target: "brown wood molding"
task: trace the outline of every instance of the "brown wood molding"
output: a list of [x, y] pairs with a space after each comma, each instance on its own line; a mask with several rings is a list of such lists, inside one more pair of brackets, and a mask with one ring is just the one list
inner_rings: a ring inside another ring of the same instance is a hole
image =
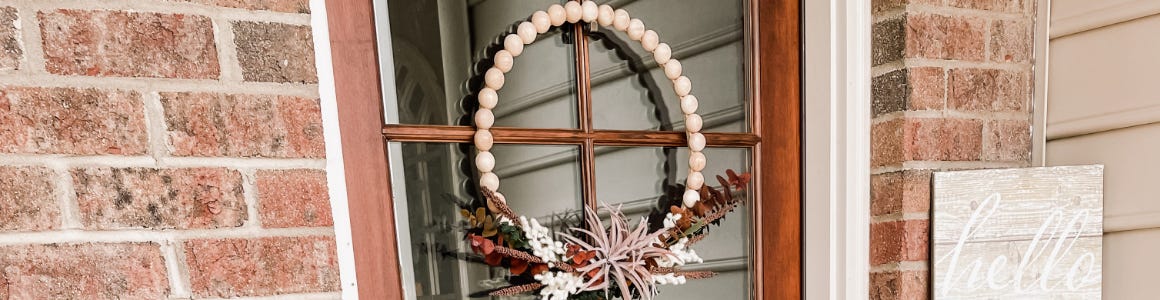
[[351, 227], [359, 295], [361, 299], [403, 299], [395, 232], [387, 156], [382, 134], [383, 121], [373, 8], [372, 0], [327, 0], [326, 4], [343, 150]]
[[[681, 147], [687, 145], [686, 133], [670, 131], [594, 130], [590, 133], [574, 129], [538, 129], [526, 128], [494, 127], [490, 129], [496, 143], [503, 144], [573, 145], [583, 145], [590, 137], [594, 146], [662, 146]], [[381, 131], [389, 142], [432, 142], [471, 143], [475, 132], [474, 128], [469, 126], [415, 125], [390, 124], [383, 127]], [[705, 132], [707, 145], [714, 147], [749, 147], [757, 145], [760, 139], [755, 133], [733, 133]]]
[[759, 295], [761, 299], [802, 299], [802, 231], [802, 103], [802, 39], [801, 0], [753, 0], [756, 7], [750, 30], [755, 33], [751, 46], [756, 58], [752, 71], [755, 88], [754, 128], [762, 138], [757, 148], [757, 187], [762, 198], [757, 201], [756, 243], [760, 252], [757, 269]]

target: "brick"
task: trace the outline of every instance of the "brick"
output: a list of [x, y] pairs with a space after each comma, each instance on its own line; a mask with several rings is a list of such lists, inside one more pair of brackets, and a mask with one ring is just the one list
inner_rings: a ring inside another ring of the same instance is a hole
[[878, 76], [872, 79], [872, 116], [877, 117], [881, 115], [904, 110], [935, 110], [944, 108], [945, 80], [943, 69], [936, 67], [915, 67], [892, 71]]
[[1029, 8], [1034, 5], [1033, 0], [948, 0], [947, 5], [954, 7], [976, 9], [993, 11], [1018, 13], [1019, 12], [1030, 11]]
[[40, 231], [58, 229], [60, 209], [54, 193], [53, 172], [47, 168], [39, 167], [0, 167], [0, 231]]
[[339, 276], [334, 239], [329, 237], [273, 237], [252, 239], [212, 239], [187, 241], [184, 246], [191, 283], [194, 295], [200, 297], [224, 297], [261, 296], [294, 293], [339, 291]]
[[220, 73], [217, 52], [214, 40], [213, 25], [208, 17], [192, 15], [107, 11], [61, 10], [38, 12], [45, 53], [47, 71], [54, 74], [94, 76], [178, 78], [199, 79], [217, 79]]
[[257, 172], [258, 206], [259, 214], [263, 227], [274, 228], [332, 226], [333, 224], [326, 180], [326, 173], [321, 170], [300, 170], [265, 170]]
[[263, 10], [290, 13], [301, 13], [305, 14], [310, 13], [309, 0], [175, 0], [177, 1], [225, 7], [252, 10]]
[[311, 27], [276, 23], [258, 22], [235, 22], [233, 24], [238, 56], [243, 72], [243, 76], [246, 81], [302, 83], [317, 83]]
[[943, 0], [871, 0], [871, 6], [872, 12], [875, 13], [896, 9], [900, 9], [909, 4], [941, 5]]
[[1033, 27], [1031, 22], [1027, 20], [996, 20], [991, 25], [991, 36], [990, 52], [991, 61], [1001, 62], [1030, 63], [1033, 52]]
[[877, 117], [884, 114], [906, 110], [908, 106], [909, 95], [911, 94], [911, 89], [908, 78], [909, 70], [905, 69], [892, 71], [872, 78], [872, 117]]
[[321, 158], [325, 156], [319, 100], [283, 96], [221, 94], [209, 93], [161, 93], [161, 99], [173, 156], [203, 156], [305, 158]]
[[876, 66], [882, 64], [902, 59], [904, 56], [906, 46], [905, 29], [906, 17], [887, 20], [876, 23], [872, 28], [872, 46], [871, 50], [872, 66]]
[[102, 167], [75, 169], [71, 172], [83, 224], [86, 229], [113, 229], [136, 228], [159, 229], [199, 229], [237, 227], [242, 225], [247, 216], [246, 205], [244, 201], [241, 176], [239, 172], [218, 168], [167, 169], [135, 168], [114, 168]]
[[948, 73], [948, 93], [947, 102], [948, 108], [961, 111], [1008, 112], [1024, 112], [1029, 111], [1030, 104], [1031, 85], [1029, 76], [1027, 72], [992, 69], [965, 68], [950, 69]]
[[908, 82], [910, 87], [910, 91], [907, 103], [910, 110], [940, 110], [945, 108], [946, 78], [944, 69], [936, 67], [916, 67], [908, 69]]
[[901, 163], [905, 159], [903, 143], [904, 131], [903, 133], [905, 119], [895, 119], [889, 121], [874, 123], [871, 127], [871, 162], [872, 166], [882, 166], [892, 164]]
[[923, 58], [974, 61], [984, 61], [985, 55], [985, 27], [987, 23], [984, 19], [978, 17], [964, 16], [949, 16], [933, 14], [911, 14], [906, 17], [905, 57], [912, 58]]
[[15, 8], [9, 7], [0, 7], [0, 71], [4, 71], [17, 70], [21, 68], [20, 64], [23, 58], [24, 51], [21, 43], [20, 34], [20, 30], [17, 25], [19, 22], [18, 12]]
[[1029, 121], [1023, 120], [999, 120], [987, 122], [986, 131], [986, 143], [984, 146], [984, 160], [993, 161], [1013, 161], [1030, 162], [1031, 142], [1031, 125]]
[[905, 213], [921, 213], [930, 211], [931, 202], [930, 191], [931, 170], [906, 170], [895, 172], [873, 175], [870, 182], [871, 190], [871, 216]]
[[5, 299], [165, 299], [169, 292], [169, 284], [166, 273], [166, 267], [158, 245], [153, 243], [125, 243], [119, 244], [93, 243], [89, 244], [58, 244], [11, 246], [0, 247], [0, 298]]
[[923, 261], [929, 259], [929, 220], [902, 220], [896, 221], [873, 223], [870, 227], [870, 262], [872, 266], [904, 261]]
[[84, 155], [107, 154], [124, 154], [129, 155], [144, 154], [147, 149], [148, 138], [145, 123], [143, 103], [138, 93], [129, 91], [94, 89], [19, 87], [3, 87], [0, 91], [0, 141], [0, 153], [71, 154]]
[[869, 299], [874, 300], [921, 300], [928, 299], [929, 275], [929, 271], [919, 271], [907, 270], [902, 271], [874, 272], [870, 274], [870, 292]]
[[980, 159], [982, 148], [982, 121], [970, 119], [940, 118], [927, 119], [908, 119], [905, 125], [903, 143], [904, 159], [910, 161], [972, 161]]

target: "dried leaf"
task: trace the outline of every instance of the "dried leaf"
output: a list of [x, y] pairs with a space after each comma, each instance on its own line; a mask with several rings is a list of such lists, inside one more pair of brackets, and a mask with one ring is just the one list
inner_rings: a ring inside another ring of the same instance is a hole
[[531, 275], [537, 275], [549, 271], [549, 267], [545, 264], [534, 264], [531, 269]]
[[527, 271], [529, 267], [529, 263], [525, 261], [521, 260], [512, 260], [510, 270], [512, 274], [517, 276], [522, 274]]
[[504, 257], [504, 256], [498, 253], [493, 252], [490, 254], [485, 255], [484, 262], [490, 266], [500, 266]]

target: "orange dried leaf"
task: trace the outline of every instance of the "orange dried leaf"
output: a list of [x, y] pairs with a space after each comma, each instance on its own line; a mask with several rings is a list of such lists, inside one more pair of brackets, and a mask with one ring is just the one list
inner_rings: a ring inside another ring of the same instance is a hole
[[489, 265], [490, 266], [500, 266], [504, 257], [504, 256], [498, 253], [492, 252], [491, 254], [487, 254], [484, 259], [485, 263]]
[[511, 262], [510, 272], [511, 270], [512, 275], [520, 275], [527, 271], [529, 267], [529, 263], [525, 261], [513, 259]]
[[534, 264], [531, 269], [531, 275], [537, 275], [549, 271], [549, 267], [545, 264]]

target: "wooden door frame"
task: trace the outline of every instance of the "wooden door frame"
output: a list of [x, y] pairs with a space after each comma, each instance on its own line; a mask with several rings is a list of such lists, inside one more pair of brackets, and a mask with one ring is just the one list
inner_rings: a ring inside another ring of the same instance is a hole
[[[752, 0], [749, 27], [753, 36], [748, 45], [753, 55], [750, 73], [755, 121], [754, 131], [760, 138], [755, 163], [756, 187], [764, 199], [755, 202], [754, 265], [757, 280], [755, 296], [760, 299], [802, 299], [802, 244], [803, 146], [802, 111], [802, 0]], [[383, 135], [382, 93], [372, 0], [325, 0], [344, 166], [355, 166], [344, 169], [359, 296], [365, 299], [403, 299], [402, 291], [387, 150]]]

